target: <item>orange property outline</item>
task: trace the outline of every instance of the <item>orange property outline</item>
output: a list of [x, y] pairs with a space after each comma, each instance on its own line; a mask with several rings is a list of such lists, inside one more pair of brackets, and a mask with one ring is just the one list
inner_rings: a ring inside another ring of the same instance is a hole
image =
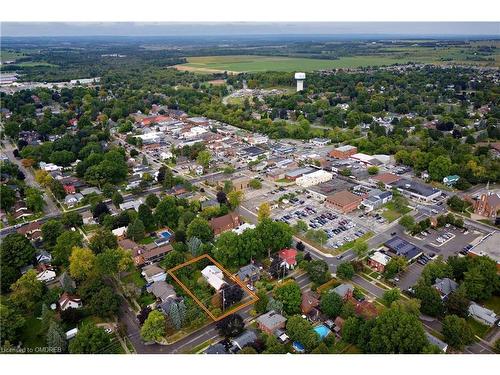
[[[229, 272], [217, 262], [213, 258], [207, 254], [204, 254], [174, 267], [166, 271], [181, 287], [210, 317], [213, 321], [218, 321], [233, 313], [238, 311], [250, 305], [255, 303], [259, 298], [251, 291], [236, 277]], [[251, 299], [243, 304], [234, 309], [229, 311], [218, 317], [215, 317], [211, 312], [189, 289], [176, 277], [174, 273], [178, 270], [186, 266], [197, 262], [202, 259], [208, 259], [215, 265], [227, 276], [233, 281], [245, 290], [251, 297]]]

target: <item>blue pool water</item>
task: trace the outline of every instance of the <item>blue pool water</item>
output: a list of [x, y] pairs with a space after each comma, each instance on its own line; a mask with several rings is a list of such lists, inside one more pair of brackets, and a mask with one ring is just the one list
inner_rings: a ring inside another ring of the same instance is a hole
[[319, 335], [321, 340], [322, 340], [331, 332], [329, 328], [324, 325], [319, 325], [314, 328], [314, 331]]
[[165, 231], [159, 234], [162, 238], [163, 238], [167, 239], [171, 237], [171, 233], [167, 231]]

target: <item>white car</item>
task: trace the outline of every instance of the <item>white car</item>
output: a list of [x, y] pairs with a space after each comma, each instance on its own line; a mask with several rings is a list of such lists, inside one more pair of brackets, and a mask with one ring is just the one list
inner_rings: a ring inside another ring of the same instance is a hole
[[108, 328], [105, 329], [105, 332], [108, 334], [112, 334], [113, 333], [113, 329], [108, 327]]
[[247, 284], [247, 288], [251, 291], [255, 291], [255, 287], [253, 285], [249, 284]]

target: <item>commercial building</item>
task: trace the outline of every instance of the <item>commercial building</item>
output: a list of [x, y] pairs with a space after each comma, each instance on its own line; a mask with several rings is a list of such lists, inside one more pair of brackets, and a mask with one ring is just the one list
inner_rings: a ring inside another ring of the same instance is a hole
[[389, 185], [396, 188], [403, 194], [411, 198], [427, 202], [439, 197], [441, 194], [440, 190], [413, 180], [401, 179]]
[[469, 252], [469, 255], [474, 256], [487, 256], [495, 261], [497, 265], [497, 268], [500, 272], [500, 232], [495, 231], [483, 237]]
[[376, 190], [373, 195], [373, 192], [369, 197], [362, 201], [362, 204], [367, 212], [370, 212], [376, 209], [377, 209], [391, 200], [392, 200], [392, 192], [388, 191], [383, 192], [379, 190]]
[[390, 188], [390, 184], [394, 183], [402, 179], [401, 178], [401, 177], [395, 174], [391, 173], [383, 173], [370, 177], [369, 181], [376, 184], [380, 182], [382, 182], [386, 188]]
[[357, 147], [349, 145], [344, 145], [346, 146], [341, 146], [336, 148], [331, 151], [330, 150], [329, 156], [333, 158], [342, 159], [346, 159], [353, 155], [357, 153]]
[[363, 201], [363, 197], [354, 194], [346, 190], [344, 190], [328, 196], [326, 199], [327, 204], [333, 208], [343, 213], [347, 213], [356, 210]]
[[315, 169], [311, 167], [303, 167], [305, 168], [300, 168], [290, 171], [285, 174], [285, 178], [290, 181], [294, 181], [300, 177], [309, 173], [311, 173], [315, 171]]
[[409, 262], [418, 258], [422, 254], [422, 250], [405, 240], [397, 236], [394, 236], [384, 244], [393, 254], [399, 256], [403, 256]]
[[298, 186], [305, 188], [310, 186], [317, 185], [321, 183], [329, 181], [333, 178], [333, 174], [329, 172], [322, 170], [317, 170], [317, 171], [310, 173], [304, 175], [296, 179], [295, 181]]

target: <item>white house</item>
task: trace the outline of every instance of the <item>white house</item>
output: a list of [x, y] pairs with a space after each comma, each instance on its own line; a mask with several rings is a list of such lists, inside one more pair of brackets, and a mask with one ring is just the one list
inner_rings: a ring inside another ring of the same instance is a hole
[[62, 311], [63, 311], [70, 308], [80, 309], [79, 308], [83, 307], [81, 299], [77, 296], [75, 295], [71, 295], [65, 292], [60, 298], [59, 301], [59, 305]]
[[112, 229], [112, 234], [116, 236], [117, 237], [124, 237], [126, 233], [127, 229], [127, 227], [123, 226], [125, 227], [120, 227], [113, 230]]
[[469, 306], [468, 311], [470, 316], [484, 324], [489, 326], [493, 326], [498, 319], [498, 317], [494, 311], [490, 310], [479, 305], [473, 302]]
[[84, 198], [82, 194], [81, 193], [77, 193], [73, 194], [67, 194], [64, 200], [65, 204], [69, 207], [72, 207], [77, 204]]
[[148, 283], [156, 282], [161, 281], [165, 281], [166, 279], [166, 272], [161, 268], [154, 264], [152, 264], [144, 267], [141, 273], [144, 277]]
[[135, 200], [126, 202], [120, 204], [119, 207], [122, 210], [126, 210], [133, 209], [138, 212], [139, 206], [144, 202], [140, 199]]
[[63, 168], [52, 163], [49, 163], [41, 162], [39, 163], [40, 169], [44, 170], [48, 172], [57, 171], [62, 169]]
[[223, 273], [219, 268], [213, 265], [211, 265], [206, 267], [202, 270], [202, 274], [205, 279], [212, 287], [218, 291], [226, 284]]
[[245, 230], [250, 229], [254, 229], [257, 227], [253, 224], [248, 223], [244, 223], [239, 226], [239, 227], [232, 229], [232, 233], [233, 232], [239, 235], [243, 233]]
[[45, 268], [45, 267], [37, 274], [36, 278], [38, 281], [47, 282], [54, 280], [56, 277], [56, 272], [51, 268]]

